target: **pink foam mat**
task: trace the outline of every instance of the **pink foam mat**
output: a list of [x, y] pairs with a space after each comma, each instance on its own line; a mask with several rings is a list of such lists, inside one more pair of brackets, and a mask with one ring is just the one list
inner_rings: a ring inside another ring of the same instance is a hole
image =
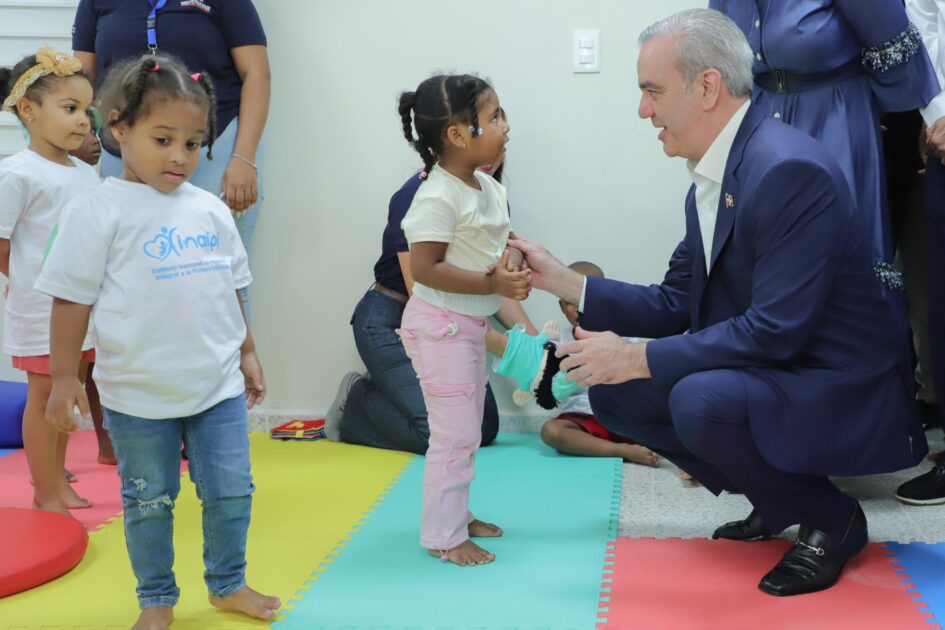
[[[98, 447], [94, 431], [80, 431], [71, 435], [65, 465], [79, 479], [72, 486], [80, 496], [91, 500], [94, 504], [92, 508], [70, 511], [89, 530], [95, 530], [121, 513], [120, 481], [116, 466], [101, 465], [97, 461]], [[0, 458], [0, 506], [28, 508], [32, 506], [33, 489], [29, 482], [29, 474], [25, 451], [19, 450]]]
[[755, 543], [700, 539], [618, 539], [612, 546], [612, 565], [603, 585], [599, 630], [714, 630], [720, 628], [731, 630], [890, 630], [930, 630], [929, 615], [921, 613], [917, 603], [881, 545], [872, 543], [856, 558], [849, 563], [839, 583], [831, 589], [801, 596], [781, 598], [764, 594], [756, 588], [761, 577], [777, 563], [791, 543], [783, 540]]

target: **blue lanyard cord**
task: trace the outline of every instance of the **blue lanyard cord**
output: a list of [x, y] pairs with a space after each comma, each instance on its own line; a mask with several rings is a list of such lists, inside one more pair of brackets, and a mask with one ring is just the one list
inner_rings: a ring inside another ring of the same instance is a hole
[[147, 31], [148, 47], [154, 55], [157, 48], [156, 19], [157, 14], [165, 5], [168, 0], [149, 0], [151, 10], [147, 19]]

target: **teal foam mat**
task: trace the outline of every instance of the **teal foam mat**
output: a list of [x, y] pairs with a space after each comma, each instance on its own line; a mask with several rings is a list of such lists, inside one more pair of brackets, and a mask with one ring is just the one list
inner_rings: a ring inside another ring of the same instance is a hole
[[271, 626], [277, 630], [292, 630], [381, 628], [422, 630], [539, 628], [560, 630], [593, 628], [597, 622], [607, 543], [615, 538], [620, 501], [621, 461], [614, 459], [559, 456], [534, 434], [500, 434], [497, 444], [479, 450], [470, 506], [478, 518], [495, 523], [505, 529], [502, 539], [478, 539], [483, 546], [498, 556], [494, 564], [474, 567], [457, 567], [430, 556], [418, 544], [423, 462], [419, 457], [344, 547], [339, 547], [283, 618]]

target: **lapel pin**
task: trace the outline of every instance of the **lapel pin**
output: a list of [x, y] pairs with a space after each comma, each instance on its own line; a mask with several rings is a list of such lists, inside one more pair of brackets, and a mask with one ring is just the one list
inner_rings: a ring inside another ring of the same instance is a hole
[[735, 201], [733, 195], [729, 193], [725, 193], [725, 204], [727, 208], [734, 208], [735, 204]]

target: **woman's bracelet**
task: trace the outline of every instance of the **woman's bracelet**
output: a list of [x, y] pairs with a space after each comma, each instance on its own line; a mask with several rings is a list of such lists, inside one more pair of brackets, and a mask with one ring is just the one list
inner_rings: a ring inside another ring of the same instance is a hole
[[244, 162], [250, 166], [255, 170], [258, 171], [257, 165], [253, 162], [242, 156], [236, 153], [231, 153], [232, 157], [236, 158]]

